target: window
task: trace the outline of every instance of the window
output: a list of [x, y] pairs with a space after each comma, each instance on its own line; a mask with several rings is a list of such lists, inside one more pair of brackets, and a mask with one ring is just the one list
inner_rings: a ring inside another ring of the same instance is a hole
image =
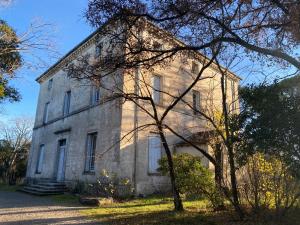
[[154, 41], [153, 44], [153, 49], [158, 50], [163, 50], [163, 48], [162, 44], [156, 41]]
[[63, 111], [63, 116], [65, 116], [69, 114], [70, 108], [71, 95], [71, 91], [67, 91], [65, 94], [64, 100]]
[[152, 98], [154, 102], [154, 103], [158, 104], [161, 103], [161, 77], [156, 75], [152, 77], [152, 88], [153, 86]]
[[192, 62], [192, 71], [191, 69], [192, 73], [197, 74], [199, 73], [199, 66], [196, 62]]
[[102, 43], [98, 43], [96, 46], [95, 54], [97, 58], [98, 57], [101, 56], [102, 51], [103, 47], [103, 44]]
[[113, 139], [114, 151], [114, 161], [119, 163], [120, 161], [120, 140], [119, 133], [117, 133], [113, 135]]
[[193, 104], [194, 114], [195, 114], [200, 111], [200, 92], [195, 90], [192, 91]]
[[87, 139], [87, 147], [86, 154], [85, 171], [88, 172], [93, 172], [95, 168], [95, 153], [96, 147], [97, 133], [90, 133], [92, 134], [88, 134]]
[[100, 100], [100, 88], [95, 86], [93, 86], [92, 89], [91, 104], [94, 105], [98, 104]]
[[232, 100], [231, 104], [232, 108], [232, 112], [234, 112], [236, 108], [236, 101], [235, 103], [236, 99], [235, 90], [235, 85], [234, 80], [231, 80], [231, 92]]
[[50, 102], [47, 102], [44, 107], [43, 122], [43, 123], [47, 123], [48, 121], [48, 116], [49, 106]]
[[44, 150], [45, 152], [44, 144], [42, 144], [42, 146], [41, 144], [39, 148], [38, 161], [37, 159], [36, 173], [41, 173], [42, 171], [43, 164], [44, 154]]
[[149, 173], [155, 173], [159, 172], [157, 170], [159, 167], [159, 160], [161, 159], [162, 155], [162, 148], [161, 141], [159, 135], [152, 135], [148, 137], [148, 163]]
[[53, 83], [53, 79], [50, 79], [48, 82], [48, 90], [51, 90]]

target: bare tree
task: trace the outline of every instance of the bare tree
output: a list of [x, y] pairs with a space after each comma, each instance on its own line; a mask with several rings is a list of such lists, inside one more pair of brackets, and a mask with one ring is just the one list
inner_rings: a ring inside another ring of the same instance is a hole
[[0, 151], [1, 159], [1, 164], [5, 164], [4, 179], [6, 179], [6, 182], [11, 184], [15, 183], [15, 179], [14, 174], [18, 158], [26, 156], [28, 154], [31, 140], [32, 129], [33, 125], [33, 120], [26, 118], [17, 118], [9, 125], [4, 125], [1, 130], [1, 153]]

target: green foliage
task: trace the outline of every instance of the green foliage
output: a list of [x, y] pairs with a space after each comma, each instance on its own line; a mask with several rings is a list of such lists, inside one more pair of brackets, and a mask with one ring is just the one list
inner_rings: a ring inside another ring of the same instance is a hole
[[243, 199], [247, 201], [251, 205], [254, 212], [261, 212], [261, 209], [276, 209], [276, 212], [279, 216], [285, 213], [289, 209], [294, 206], [299, 202], [300, 192], [300, 180], [293, 176], [286, 165], [280, 158], [272, 156], [266, 156], [260, 153], [257, 153], [248, 158], [246, 165], [243, 167], [241, 177], [243, 183], [241, 187]]
[[9, 79], [14, 78], [14, 73], [22, 64], [22, 59], [19, 50], [19, 40], [14, 30], [4, 21], [0, 19], [0, 103], [7, 99], [12, 102], [20, 100], [20, 96], [17, 90], [8, 84]]
[[[185, 153], [183, 154], [173, 154], [174, 170], [177, 184], [179, 188], [181, 194], [185, 194], [188, 198], [193, 197], [207, 197], [210, 201], [214, 208], [217, 208], [221, 200], [221, 195], [217, 192], [213, 178], [213, 173], [202, 165], [200, 157], [190, 155], [190, 154]], [[168, 175], [168, 167], [167, 158], [163, 157], [160, 161], [160, 166], [159, 170], [161, 171], [163, 175]]]
[[116, 174], [112, 173], [110, 173], [106, 170], [104, 168], [101, 172], [101, 176], [98, 178], [96, 183], [92, 184], [89, 185], [90, 188], [89, 188], [88, 192], [93, 195], [98, 196], [110, 197], [114, 198], [118, 198], [123, 197], [121, 198], [131, 197], [133, 192], [131, 185], [130, 180], [126, 178], [118, 178]]
[[0, 75], [7, 74], [13, 74], [15, 70], [21, 66], [22, 60], [20, 54], [18, 50], [19, 45], [19, 41], [17, 36], [15, 32], [5, 21], [1, 20], [0, 21], [0, 53], [1, 51], [0, 58]]
[[298, 94], [294, 94], [294, 91], [298, 83], [285, 81], [281, 83], [275, 83], [271, 85], [265, 84], [257, 85], [259, 86], [252, 85], [241, 89], [240, 93], [243, 109], [240, 116], [243, 121], [240, 134], [240, 142], [238, 159], [240, 164], [244, 164], [247, 160], [248, 156], [253, 154], [258, 151], [283, 158], [285, 162], [294, 172], [300, 176], [300, 120], [300, 99], [299, 86], [298, 89]]

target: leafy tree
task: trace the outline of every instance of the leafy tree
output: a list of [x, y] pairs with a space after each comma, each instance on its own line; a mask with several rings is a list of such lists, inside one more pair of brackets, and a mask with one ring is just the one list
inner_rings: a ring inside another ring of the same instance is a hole
[[260, 213], [264, 209], [276, 209], [277, 216], [282, 216], [292, 207], [296, 205], [299, 200], [300, 194], [300, 180], [292, 174], [289, 168], [280, 157], [265, 155], [261, 153], [256, 153], [248, 158], [246, 165], [243, 167], [241, 175], [242, 183], [241, 187], [242, 195], [252, 208], [255, 213]]
[[[186, 153], [182, 154], [175, 154], [173, 157], [174, 167], [174, 171], [176, 175], [176, 180], [181, 194], [184, 194], [188, 197], [207, 197], [210, 201], [214, 208], [217, 209], [221, 200], [221, 194], [216, 190], [214, 181], [213, 176], [211, 171], [203, 166], [201, 161], [201, 157], [197, 157]], [[160, 170], [163, 175], [168, 175], [169, 171], [168, 170], [168, 165], [167, 158], [163, 157], [160, 161]]]
[[297, 85], [299, 81], [299, 77], [294, 77], [296, 78], [286, 80], [282, 82], [276, 82], [270, 85], [266, 84], [252, 85], [242, 88], [240, 92], [240, 96], [242, 100], [243, 110], [241, 114], [242, 121], [242, 130], [240, 138], [243, 141], [239, 144], [241, 149], [239, 157], [241, 161], [246, 160], [248, 156], [257, 152], [261, 152], [283, 158], [288, 166], [299, 176], [300, 160], [300, 116], [300, 96], [297, 92]]
[[0, 19], [0, 103], [7, 99], [10, 101], [17, 101], [21, 98], [17, 90], [8, 84], [9, 80], [14, 77], [15, 72], [22, 64], [22, 59], [19, 50], [19, 39], [16, 34], [14, 30], [4, 21]]

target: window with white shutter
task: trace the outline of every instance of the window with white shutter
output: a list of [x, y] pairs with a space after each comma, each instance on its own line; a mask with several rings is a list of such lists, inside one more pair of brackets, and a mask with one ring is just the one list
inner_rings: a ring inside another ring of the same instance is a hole
[[98, 104], [100, 100], [100, 88], [96, 86], [93, 86], [92, 89], [92, 91], [91, 104], [94, 105]]
[[231, 108], [232, 112], [234, 112], [236, 108], [236, 102], [235, 89], [235, 85], [234, 80], [231, 80], [231, 90], [232, 102], [231, 101], [232, 110]]
[[88, 134], [87, 139], [86, 160], [85, 165], [85, 172], [93, 172], [95, 169], [95, 153], [96, 149], [97, 133], [90, 133], [92, 134]]
[[71, 95], [71, 91], [67, 91], [65, 94], [64, 100], [63, 111], [63, 116], [65, 116], [69, 114], [70, 108]]
[[193, 104], [194, 114], [200, 113], [199, 112], [201, 108], [200, 107], [200, 92], [195, 90], [192, 91], [193, 100]]
[[49, 106], [50, 102], [48, 102], [45, 104], [43, 118], [43, 123], [47, 123], [48, 121], [48, 116]]
[[157, 170], [159, 167], [159, 160], [161, 159], [162, 155], [162, 146], [161, 141], [159, 135], [152, 135], [148, 137], [148, 163], [149, 173], [155, 173], [159, 172]]
[[48, 82], [48, 90], [51, 90], [53, 83], [53, 78], [51, 78]]
[[40, 144], [38, 158], [36, 169], [36, 173], [41, 173], [42, 171], [44, 156], [44, 154], [45, 148], [43, 143], [41, 146]]
[[158, 104], [161, 103], [161, 77], [156, 75], [155, 74], [152, 78], [152, 85], [153, 89], [152, 94], [152, 98], [154, 102], [154, 103]]

